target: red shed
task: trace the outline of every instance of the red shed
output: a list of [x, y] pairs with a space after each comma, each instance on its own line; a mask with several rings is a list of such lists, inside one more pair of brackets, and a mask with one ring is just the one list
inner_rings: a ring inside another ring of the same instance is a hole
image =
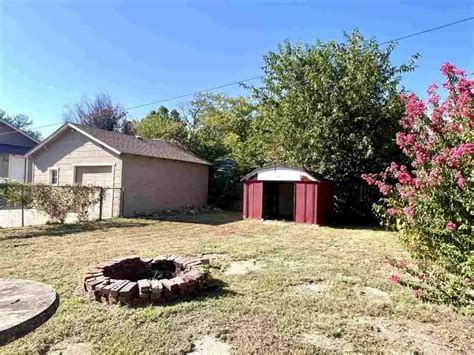
[[260, 168], [253, 171], [243, 179], [244, 186], [243, 197], [243, 217], [255, 219], [280, 219], [291, 220], [298, 223], [323, 224], [332, 207], [334, 188], [331, 183], [318, 178], [314, 175], [302, 169], [279, 166], [275, 167]]

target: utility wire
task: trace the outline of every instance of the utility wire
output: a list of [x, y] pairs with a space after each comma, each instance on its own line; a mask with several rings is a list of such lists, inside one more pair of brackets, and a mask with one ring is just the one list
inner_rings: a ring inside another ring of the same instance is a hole
[[[125, 108], [125, 111], [131, 110], [174, 100], [191, 96], [198, 94], [212, 91], [224, 88], [259, 79], [264, 77], [263, 75], [259, 75], [254, 77], [238, 81], [236, 81], [205, 89], [164, 99], [159, 100]], [[442, 25], [424, 30], [383, 42], [379, 43], [379, 45], [383, 45], [399, 41], [417, 36], [431, 32], [441, 29], [449, 27], [462, 23], [474, 20], [474, 16], [466, 18], [456, 21]], [[65, 122], [58, 122], [58, 123], [41, 126], [30, 128], [31, 130], [59, 125]], [[0, 136], [8, 134], [16, 133], [16, 130], [11, 132], [0, 133]], [[104, 114], [100, 114], [95, 116], [93, 115], [88, 117], [98, 117]]]
[[240, 84], [246, 82], [251, 81], [262, 78], [263, 76], [264, 75], [261, 75], [242, 80], [229, 83], [214, 87], [198, 91], [169, 98], [143, 104], [126, 108], [126, 110], [129, 110], [157, 104], [182, 98], [192, 96], [198, 94], [216, 90], [223, 88]]
[[455, 25], [465, 22], [469, 21], [474, 20], [474, 16], [453, 22], [439, 26], [428, 29], [418, 32], [401, 37], [387, 41], [380, 43], [380, 45], [382, 45], [390, 43], [395, 42], [427, 33]]

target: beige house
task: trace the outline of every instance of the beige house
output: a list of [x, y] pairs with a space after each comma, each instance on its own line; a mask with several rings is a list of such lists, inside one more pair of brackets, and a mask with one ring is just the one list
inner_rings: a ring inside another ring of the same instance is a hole
[[161, 140], [150, 140], [71, 123], [67, 123], [29, 152], [27, 156], [32, 162], [32, 182], [56, 185], [76, 184], [108, 187], [104, 204], [104, 215], [116, 216], [120, 215], [129, 216], [148, 214], [164, 209], [188, 206], [201, 206], [207, 204], [209, 167], [210, 163], [195, 156], [177, 145]]

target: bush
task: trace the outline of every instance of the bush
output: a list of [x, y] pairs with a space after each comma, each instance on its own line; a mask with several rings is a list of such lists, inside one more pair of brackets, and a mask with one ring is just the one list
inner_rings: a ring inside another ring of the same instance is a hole
[[14, 208], [22, 205], [27, 206], [31, 204], [31, 194], [30, 194], [27, 186], [15, 180], [6, 178], [0, 178], [0, 203], [4, 204]]
[[22, 205], [26, 208], [34, 208], [47, 214], [52, 221], [56, 222], [63, 223], [69, 213], [77, 213], [79, 221], [84, 221], [88, 220], [88, 209], [100, 201], [99, 188], [95, 187], [73, 185], [55, 186], [40, 184], [23, 184], [10, 180], [8, 181], [2, 180], [0, 184], [0, 198], [5, 201], [8, 205], [17, 207]]
[[88, 209], [100, 201], [99, 190], [97, 187], [70, 185], [56, 187], [48, 185], [37, 184], [31, 189], [32, 199], [32, 207], [44, 212], [55, 222], [64, 223], [66, 218], [69, 213], [77, 213], [79, 221], [88, 221]]
[[386, 225], [399, 229], [402, 240], [414, 257], [421, 261], [418, 266], [423, 274], [430, 275], [431, 290], [438, 288], [438, 292], [431, 292], [432, 300], [453, 303], [457, 305], [469, 305], [474, 302], [473, 291], [474, 265], [474, 240], [472, 228], [474, 209], [474, 80], [467, 78], [463, 71], [446, 62], [440, 69], [446, 80], [442, 86], [447, 90], [446, 100], [442, 101], [437, 93], [437, 87], [434, 83], [428, 90], [429, 97], [426, 103], [412, 94], [402, 96], [405, 102], [405, 114], [400, 123], [402, 129], [396, 136], [398, 145], [411, 162], [411, 166], [399, 165], [394, 162], [381, 174], [363, 176], [369, 184], [376, 185], [385, 197], [382, 203], [374, 208]]
[[375, 225], [378, 223], [378, 219], [374, 214], [372, 207], [374, 203], [380, 199], [380, 195], [378, 190], [372, 186], [368, 186], [362, 181], [354, 181], [352, 182], [336, 183], [333, 207], [333, 211], [331, 217], [331, 223], [338, 225]]
[[241, 200], [242, 194], [242, 184], [240, 181], [241, 176], [239, 173], [236, 162], [231, 159], [217, 159], [212, 166], [210, 179], [209, 192], [209, 203], [218, 207], [228, 209], [234, 209], [237, 202]]

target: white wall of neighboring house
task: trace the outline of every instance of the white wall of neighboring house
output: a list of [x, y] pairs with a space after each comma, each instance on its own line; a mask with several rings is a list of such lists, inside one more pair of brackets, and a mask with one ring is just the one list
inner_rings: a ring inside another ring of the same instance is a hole
[[1, 154], [0, 155], [0, 178], [8, 178], [9, 157], [9, 154], [3, 154], [5, 153]]
[[10, 155], [9, 160], [9, 178], [12, 179], [16, 180], [20, 182], [24, 182], [25, 180], [25, 160], [26, 160], [23, 156], [19, 155]]
[[6, 154], [0, 154], [0, 178], [7, 178], [16, 180], [20, 182], [24, 182], [25, 167], [25, 163], [26, 159], [22, 155]]

